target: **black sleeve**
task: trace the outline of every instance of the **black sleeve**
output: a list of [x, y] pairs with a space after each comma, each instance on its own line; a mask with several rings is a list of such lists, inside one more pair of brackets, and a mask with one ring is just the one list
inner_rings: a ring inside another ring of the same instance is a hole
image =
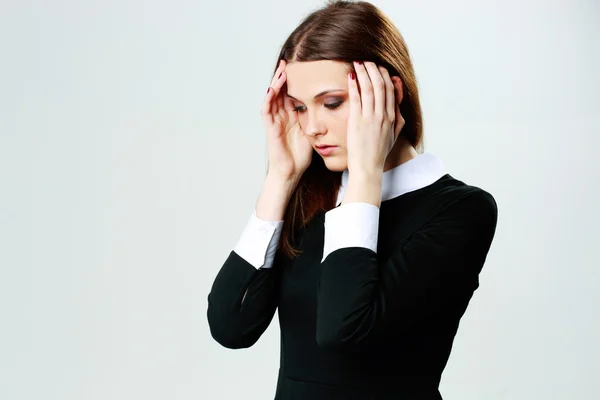
[[[335, 348], [354, 346], [367, 342], [380, 340], [383, 336], [396, 336], [411, 329], [415, 323], [422, 322], [444, 302], [452, 291], [461, 290], [466, 293], [457, 294], [469, 298], [478, 285], [478, 275], [482, 268], [495, 233], [497, 221], [497, 205], [493, 197], [484, 190], [478, 189], [442, 211], [423, 227], [397, 247], [386, 262], [380, 265], [377, 259], [377, 254], [370, 249], [359, 247], [342, 248], [334, 251], [322, 262], [318, 294], [317, 331], [317, 341], [321, 346]], [[470, 284], [455, 284], [459, 280], [467, 280]]]
[[214, 280], [208, 299], [207, 317], [212, 337], [219, 343], [225, 347], [234, 349], [250, 347], [257, 341], [272, 321], [277, 305], [279, 281], [279, 268], [276, 261], [272, 268], [257, 269], [252, 265], [232, 250], [227, 259]]

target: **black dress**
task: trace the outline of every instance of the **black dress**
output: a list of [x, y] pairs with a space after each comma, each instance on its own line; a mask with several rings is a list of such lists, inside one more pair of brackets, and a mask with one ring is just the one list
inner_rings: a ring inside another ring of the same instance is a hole
[[281, 333], [281, 360], [275, 400], [391, 399], [442, 399], [438, 387], [461, 319], [474, 292], [479, 286], [479, 276], [496, 230], [497, 206], [493, 196], [482, 189], [468, 185], [447, 174], [432, 184], [381, 203], [377, 253], [363, 247], [350, 247], [334, 250], [322, 263], [324, 228], [324, 214], [320, 214], [301, 231], [296, 243], [304, 253], [292, 261], [279, 254], [272, 269], [257, 269], [232, 251], [217, 275], [208, 298], [207, 314], [212, 336], [220, 344], [229, 348], [244, 348], [253, 345], [265, 330], [278, 309]]

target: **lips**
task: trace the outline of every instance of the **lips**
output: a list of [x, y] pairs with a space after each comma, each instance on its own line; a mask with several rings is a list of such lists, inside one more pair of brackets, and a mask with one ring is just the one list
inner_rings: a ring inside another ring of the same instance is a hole
[[327, 156], [331, 155], [336, 151], [337, 147], [338, 146], [326, 145], [318, 145], [320, 146], [316, 146], [316, 150], [319, 154], [323, 156]]

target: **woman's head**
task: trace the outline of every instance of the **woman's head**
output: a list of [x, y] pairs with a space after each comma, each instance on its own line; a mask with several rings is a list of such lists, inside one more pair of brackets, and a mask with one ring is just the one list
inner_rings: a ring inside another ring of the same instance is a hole
[[[278, 58], [287, 61], [286, 73], [288, 78], [284, 90], [298, 100], [294, 102], [295, 107], [300, 106], [299, 120], [303, 129], [313, 144], [323, 142], [329, 145], [327, 135], [345, 138], [345, 126], [347, 118], [347, 73], [353, 69], [352, 61], [371, 61], [388, 69], [398, 90], [403, 90], [400, 108], [405, 124], [400, 134], [414, 147], [418, 149], [422, 147], [422, 120], [420, 103], [415, 75], [406, 44], [398, 30], [385, 14], [370, 2], [330, 1], [326, 6], [309, 14], [290, 35], [283, 45]], [[344, 162], [328, 156], [324, 163], [333, 170], [337, 171], [345, 169]], [[339, 88], [344, 90], [331, 93], [319, 99], [314, 99], [314, 95], [331, 88]], [[328, 108], [342, 101], [339, 108], [334, 109]]]
[[[352, 68], [348, 63], [330, 60], [321, 60], [317, 61], [298, 61], [286, 65], [286, 86], [282, 94], [290, 98], [294, 109], [297, 113], [299, 123], [307, 139], [314, 148], [325, 145], [332, 146], [328, 153], [318, 150], [327, 168], [332, 171], [344, 171], [348, 166], [346, 141], [347, 125], [350, 109], [347, 74]], [[396, 103], [400, 105], [402, 86], [399, 77], [392, 77], [397, 92]]]
[[[370, 61], [387, 68], [398, 92], [396, 98], [401, 99], [400, 110], [405, 122], [397, 143], [406, 141], [418, 150], [422, 150], [422, 117], [415, 75], [406, 45], [400, 33], [388, 17], [371, 3], [360, 1], [356, 2], [336, 0], [309, 14], [290, 35], [282, 47], [277, 60], [285, 60], [287, 77], [283, 92], [291, 97], [297, 110], [300, 124], [312, 146], [326, 144], [340, 146], [329, 156], [322, 156], [314, 152], [311, 164], [303, 176], [287, 208], [281, 249], [288, 255], [297, 254], [290, 244], [294, 231], [304, 225], [318, 212], [333, 209], [341, 179], [341, 171], [347, 168], [345, 144], [348, 109], [347, 73], [354, 70], [353, 61]], [[323, 90], [340, 89], [315, 98]]]

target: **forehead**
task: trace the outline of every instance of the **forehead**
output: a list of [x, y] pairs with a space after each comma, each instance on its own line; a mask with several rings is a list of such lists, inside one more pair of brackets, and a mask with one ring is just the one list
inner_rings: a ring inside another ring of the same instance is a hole
[[325, 60], [301, 62], [293, 62], [286, 65], [287, 83], [288, 92], [296, 98], [308, 100], [321, 91], [333, 88], [342, 88], [347, 89], [347, 74], [349, 66], [345, 63], [337, 61]]

